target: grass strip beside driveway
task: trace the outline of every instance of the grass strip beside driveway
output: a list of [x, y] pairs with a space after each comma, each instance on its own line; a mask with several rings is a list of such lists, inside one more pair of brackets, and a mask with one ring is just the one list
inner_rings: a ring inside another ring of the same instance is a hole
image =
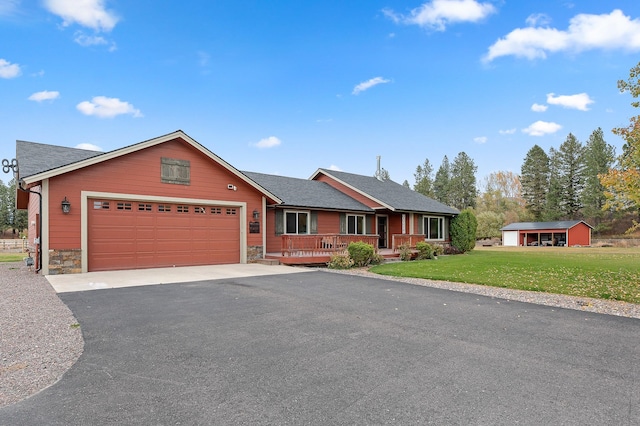
[[515, 289], [624, 301], [636, 304], [640, 303], [640, 248], [568, 248], [564, 247], [552, 248], [541, 247], [511, 248], [500, 247], [477, 249], [462, 255], [442, 256], [435, 260], [389, 263], [373, 267], [370, 271], [382, 275], [419, 278], [484, 285]]

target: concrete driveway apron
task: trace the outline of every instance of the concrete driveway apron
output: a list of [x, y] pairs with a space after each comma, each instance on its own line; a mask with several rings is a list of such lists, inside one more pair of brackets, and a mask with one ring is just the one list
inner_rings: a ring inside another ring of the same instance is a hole
[[85, 273], [81, 274], [55, 275], [50, 275], [46, 277], [57, 293], [102, 289], [165, 284], [244, 277], [285, 274], [307, 272], [309, 269], [275, 265], [253, 264], [238, 264], [159, 268]]

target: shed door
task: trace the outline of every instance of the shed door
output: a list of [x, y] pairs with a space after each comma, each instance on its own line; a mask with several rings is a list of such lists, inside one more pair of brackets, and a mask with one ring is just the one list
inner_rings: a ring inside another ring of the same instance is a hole
[[503, 245], [506, 246], [518, 246], [518, 231], [503, 231]]
[[157, 203], [91, 199], [88, 204], [88, 271], [96, 271], [164, 267], [240, 263], [240, 225], [238, 208], [219, 206], [202, 206], [186, 204]]

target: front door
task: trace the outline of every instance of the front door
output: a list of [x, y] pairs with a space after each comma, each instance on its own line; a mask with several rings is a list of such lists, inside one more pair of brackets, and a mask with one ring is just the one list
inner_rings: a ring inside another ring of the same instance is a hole
[[379, 238], [378, 248], [388, 248], [387, 228], [387, 224], [388, 216], [377, 216], [377, 231]]

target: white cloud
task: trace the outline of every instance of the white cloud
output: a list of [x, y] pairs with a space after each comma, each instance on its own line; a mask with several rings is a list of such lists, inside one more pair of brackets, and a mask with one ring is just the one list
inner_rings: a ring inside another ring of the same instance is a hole
[[405, 15], [399, 14], [390, 9], [384, 9], [382, 12], [396, 23], [403, 23], [409, 25], [416, 25], [438, 31], [444, 31], [448, 24], [463, 22], [477, 22], [496, 12], [495, 7], [489, 3], [481, 3], [476, 0], [432, 0], [410, 11], [409, 15]]
[[353, 91], [352, 92], [353, 95], [357, 95], [362, 92], [371, 88], [379, 84], [389, 83], [391, 81], [390, 80], [382, 78], [383, 77], [376, 77], [367, 81], [360, 83], [354, 87]]
[[533, 14], [528, 17], [527, 18], [525, 22], [530, 26], [534, 27], [537, 26], [546, 26], [550, 24], [551, 20], [551, 19], [548, 15], [541, 13], [536, 13], [538, 14]]
[[75, 148], [79, 149], [95, 151], [99, 151], [102, 152], [103, 150], [102, 148], [96, 145], [89, 143], [81, 143], [77, 145], [76, 144]]
[[583, 93], [572, 95], [561, 95], [557, 96], [553, 93], [549, 93], [547, 96], [547, 103], [554, 105], [559, 105], [565, 108], [570, 109], [577, 109], [583, 111], [589, 111], [588, 105], [594, 103], [587, 93]]
[[281, 140], [274, 136], [269, 136], [271, 137], [264, 138], [259, 141], [253, 145], [259, 148], [272, 148], [281, 145]]
[[20, 0], [3, 0], [1, 1], [0, 2], [0, 16], [8, 16], [13, 14], [18, 8], [18, 6], [20, 2]]
[[510, 135], [515, 134], [517, 130], [516, 128], [511, 128], [513, 129], [499, 130], [499, 134], [504, 135]]
[[21, 67], [17, 64], [12, 64], [4, 59], [0, 59], [0, 78], [8, 79], [18, 77], [21, 73]]
[[44, 90], [46, 91], [37, 92], [32, 94], [28, 99], [33, 101], [40, 102], [47, 100], [54, 100], [58, 98], [59, 98], [60, 94], [58, 91], [50, 91]]
[[106, 10], [103, 0], [45, 0], [44, 5], [47, 10], [63, 19], [63, 26], [68, 26], [74, 23], [99, 31], [109, 32], [114, 28], [119, 19], [113, 11]]
[[489, 139], [485, 136], [480, 136], [482, 137], [476, 137], [473, 139], [475, 143], [483, 144], [487, 142], [488, 140]]
[[535, 103], [531, 106], [531, 110], [535, 112], [545, 112], [548, 108], [548, 106]]
[[100, 118], [112, 118], [119, 115], [128, 114], [134, 117], [143, 117], [142, 113], [132, 105], [117, 98], [109, 98], [102, 96], [98, 96], [89, 101], [84, 101], [78, 104], [76, 107], [80, 112], [86, 115], [99, 117]]
[[551, 134], [556, 132], [562, 128], [562, 126], [556, 123], [552, 122], [537, 121], [528, 127], [522, 130], [522, 132], [530, 135], [531, 136], [543, 136], [546, 134]]
[[74, 41], [78, 44], [84, 47], [95, 45], [105, 45], [109, 43], [104, 37], [95, 35], [91, 36], [87, 35], [80, 31], [79, 31], [74, 34]]
[[328, 169], [330, 170], [337, 171], [343, 171], [338, 166], [331, 164], [333, 165], [330, 165]]
[[632, 52], [640, 51], [640, 19], [633, 19], [624, 15], [621, 10], [616, 9], [609, 14], [596, 15], [590, 14], [579, 14], [572, 18], [566, 31], [545, 27], [539, 27], [517, 28], [491, 45], [483, 60], [489, 62], [499, 57], [512, 55], [529, 59], [545, 59], [548, 53], [563, 52], [561, 51], [578, 52], [595, 49], [610, 50], [622, 50]]

